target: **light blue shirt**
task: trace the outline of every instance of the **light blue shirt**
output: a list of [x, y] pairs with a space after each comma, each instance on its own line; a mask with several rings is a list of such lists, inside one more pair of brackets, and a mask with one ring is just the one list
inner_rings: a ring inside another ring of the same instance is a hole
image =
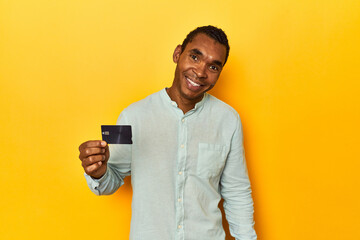
[[224, 207], [231, 234], [238, 240], [249, 240], [258, 239], [254, 230], [253, 209], [253, 203], [244, 152], [242, 128], [239, 116], [235, 110], [225, 103], [206, 93], [201, 101], [191, 110], [184, 114], [170, 98], [164, 89], [138, 102], [132, 104], [121, 113], [117, 122], [118, 125], [132, 125], [133, 145], [110, 145], [110, 157], [106, 174], [101, 179], [96, 180], [85, 174], [88, 185], [93, 192], [98, 195], [112, 194], [124, 183], [123, 178], [132, 174], [131, 182], [133, 190], [130, 240], [225, 240], [225, 235], [222, 225], [222, 216], [218, 204], [224, 198]]

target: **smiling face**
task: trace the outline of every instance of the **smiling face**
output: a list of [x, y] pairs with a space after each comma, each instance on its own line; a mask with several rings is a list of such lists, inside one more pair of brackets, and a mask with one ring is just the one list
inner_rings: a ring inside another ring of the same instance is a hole
[[181, 45], [177, 46], [174, 52], [173, 59], [177, 65], [175, 73], [175, 76], [172, 87], [167, 90], [172, 100], [177, 102], [180, 108], [183, 105], [192, 105], [192, 107], [201, 100], [205, 92], [213, 88], [219, 77], [226, 58], [226, 47], [213, 39], [202, 33], [200, 33], [194, 37], [192, 41], [187, 44], [183, 52], [181, 52]]

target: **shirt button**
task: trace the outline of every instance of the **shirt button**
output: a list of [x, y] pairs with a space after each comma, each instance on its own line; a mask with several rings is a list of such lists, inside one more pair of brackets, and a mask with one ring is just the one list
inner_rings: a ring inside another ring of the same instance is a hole
[[178, 229], [181, 229], [183, 227], [180, 225], [178, 225]]
[[177, 104], [174, 102], [172, 102], [172, 105], [175, 106]]
[[185, 119], [180, 120], [183, 122], [185, 122]]
[[183, 144], [179, 147], [184, 148], [184, 144]]
[[178, 202], [181, 202], [183, 200], [180, 198], [178, 198]]
[[178, 174], [181, 175], [182, 175], [182, 171], [179, 171]]

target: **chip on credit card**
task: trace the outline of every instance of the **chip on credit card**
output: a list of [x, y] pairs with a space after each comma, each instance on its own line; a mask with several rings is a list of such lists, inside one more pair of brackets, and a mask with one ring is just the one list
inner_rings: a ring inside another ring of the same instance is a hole
[[101, 125], [102, 136], [102, 140], [106, 141], [109, 144], [132, 144], [132, 133], [131, 126], [129, 125]]

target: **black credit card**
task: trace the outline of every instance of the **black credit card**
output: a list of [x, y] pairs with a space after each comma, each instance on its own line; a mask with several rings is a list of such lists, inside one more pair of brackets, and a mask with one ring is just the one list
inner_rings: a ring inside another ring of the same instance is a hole
[[131, 126], [129, 125], [101, 125], [102, 136], [102, 140], [106, 141], [109, 144], [132, 144], [132, 133]]

